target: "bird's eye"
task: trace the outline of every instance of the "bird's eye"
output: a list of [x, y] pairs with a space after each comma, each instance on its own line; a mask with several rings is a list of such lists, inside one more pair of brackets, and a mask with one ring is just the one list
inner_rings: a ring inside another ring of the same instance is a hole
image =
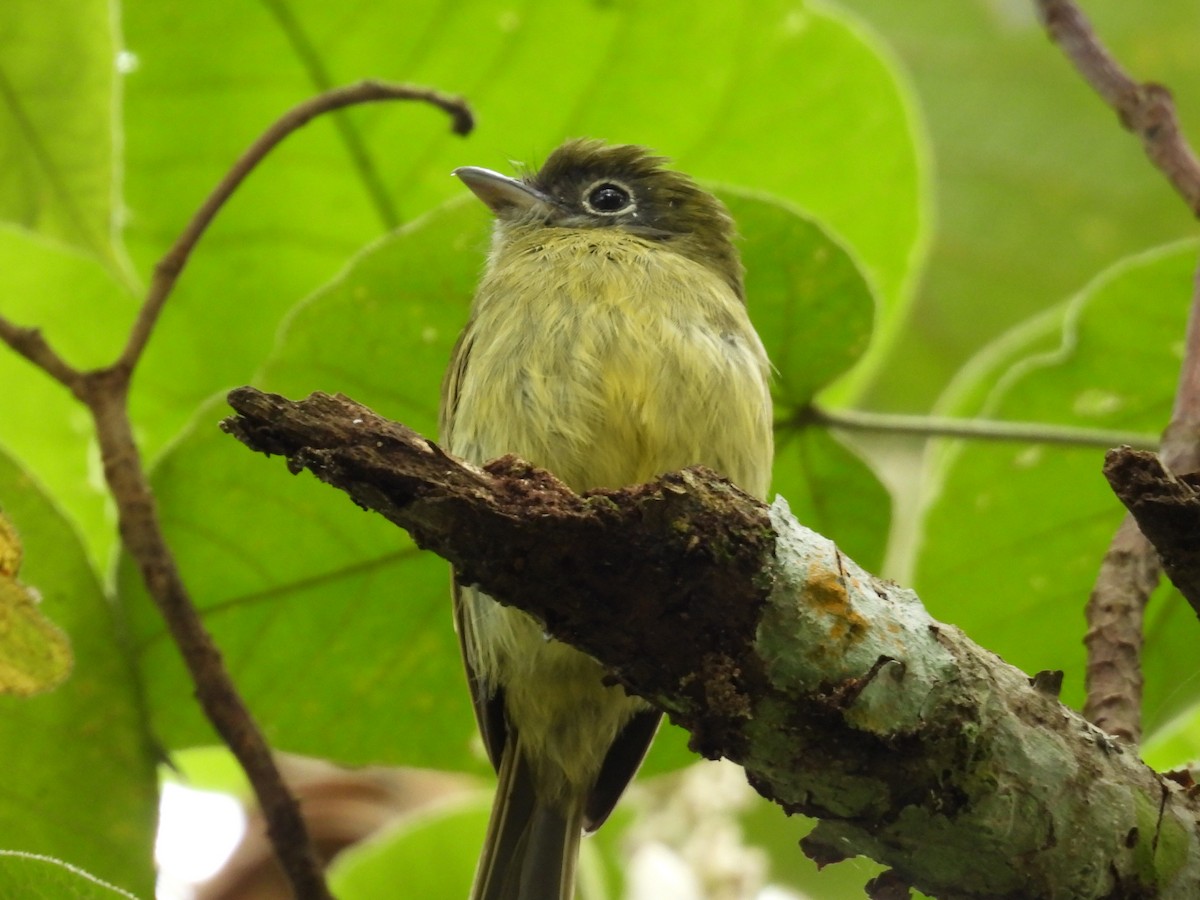
[[631, 195], [628, 189], [622, 185], [612, 182], [601, 182], [590, 189], [587, 193], [585, 199], [585, 205], [591, 212], [608, 215], [614, 214], [622, 211], [629, 207], [632, 201]]

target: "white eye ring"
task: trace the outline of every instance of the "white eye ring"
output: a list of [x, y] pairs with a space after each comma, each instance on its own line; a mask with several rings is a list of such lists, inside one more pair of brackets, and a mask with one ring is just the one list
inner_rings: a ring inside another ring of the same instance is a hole
[[633, 190], [626, 184], [613, 178], [605, 178], [592, 183], [582, 192], [582, 206], [590, 213], [602, 216], [612, 216], [629, 213], [636, 209]]

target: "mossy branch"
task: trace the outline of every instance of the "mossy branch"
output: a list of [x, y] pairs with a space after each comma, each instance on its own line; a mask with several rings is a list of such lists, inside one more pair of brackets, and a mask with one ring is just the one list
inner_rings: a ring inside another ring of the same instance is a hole
[[684, 470], [640, 486], [575, 494], [551, 475], [509, 456], [481, 468], [461, 462], [409, 428], [383, 419], [347, 398], [316, 394], [298, 403], [243, 387], [229, 396], [236, 413], [222, 427], [254, 450], [286, 456], [292, 472], [307, 470], [402, 527], [488, 593], [537, 617], [551, 634], [594, 655], [627, 690], [653, 701], [692, 734], [692, 748], [709, 757], [724, 756], [742, 765], [755, 789], [788, 811], [820, 819], [803, 850], [823, 863], [863, 853], [893, 868], [894, 876], [934, 895], [962, 897], [1189, 897], [1200, 878], [1197, 798], [1057, 701], [1053, 677], [1030, 678], [926, 613], [915, 594], [864, 572], [829, 541], [797, 523], [781, 499], [768, 507], [703, 468]]

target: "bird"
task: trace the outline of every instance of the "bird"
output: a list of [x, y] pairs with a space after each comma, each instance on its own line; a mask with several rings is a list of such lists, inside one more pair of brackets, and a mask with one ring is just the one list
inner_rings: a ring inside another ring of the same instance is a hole
[[[490, 250], [465, 326], [454, 347], [442, 385], [439, 424], [442, 443], [451, 453], [477, 464], [511, 453], [548, 470], [577, 492], [642, 483], [690, 465], [706, 465], [761, 500], [768, 494], [773, 454], [770, 362], [748, 314], [733, 220], [719, 199], [645, 147], [586, 138], [570, 140], [553, 150], [538, 170], [511, 177], [480, 167], [459, 167], [453, 172], [495, 215]], [[660, 723], [661, 712], [604, 678], [604, 668], [589, 655], [548, 637], [536, 619], [454, 580], [455, 621], [479, 730], [499, 783], [472, 888], [471, 900], [571, 900], [580, 836], [601, 826], [639, 767]]]

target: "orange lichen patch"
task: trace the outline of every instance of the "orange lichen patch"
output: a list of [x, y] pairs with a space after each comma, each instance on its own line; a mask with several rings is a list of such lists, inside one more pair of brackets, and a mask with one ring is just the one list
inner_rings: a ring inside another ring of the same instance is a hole
[[855, 610], [850, 602], [842, 573], [829, 570], [810, 571], [806, 593], [811, 605], [823, 611], [830, 619], [830, 637], [855, 643], [864, 636], [868, 627], [868, 621]]

